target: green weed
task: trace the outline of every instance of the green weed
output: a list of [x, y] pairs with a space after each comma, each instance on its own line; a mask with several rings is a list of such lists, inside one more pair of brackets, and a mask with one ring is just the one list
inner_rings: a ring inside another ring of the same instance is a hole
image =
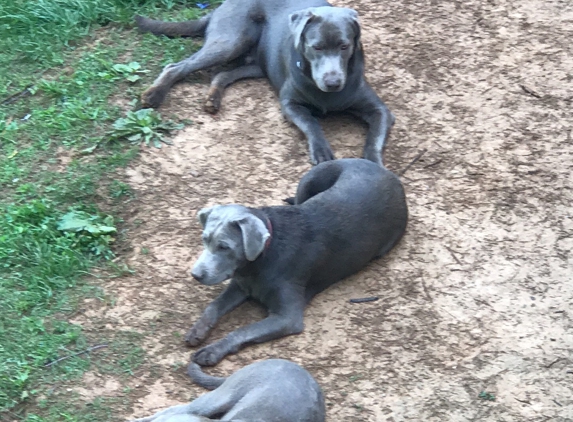
[[478, 396], [479, 399], [486, 401], [495, 401], [496, 399], [495, 395], [492, 393], [487, 392], [485, 391], [481, 391]]
[[164, 136], [174, 130], [182, 129], [185, 125], [176, 123], [169, 121], [163, 121], [158, 113], [151, 109], [141, 109], [135, 112], [129, 111], [126, 117], [116, 120], [113, 125], [113, 129], [106, 139], [113, 140], [125, 139], [130, 142], [138, 144], [142, 142], [149, 146], [151, 144], [157, 148], [161, 148], [161, 143], [171, 144], [171, 142]]
[[115, 199], [126, 196], [132, 196], [133, 194], [132, 188], [128, 184], [114, 180], [111, 183], [108, 188], [110, 197]]
[[137, 62], [131, 62], [127, 64], [114, 64], [108, 72], [101, 72], [97, 75], [107, 80], [116, 80], [120, 78], [124, 78], [128, 81], [133, 83], [139, 81], [141, 78], [141, 74], [149, 73], [149, 70], [142, 70], [141, 65]]
[[101, 217], [100, 215], [90, 215], [85, 211], [71, 211], [62, 216], [57, 225], [58, 230], [67, 233], [74, 233], [75, 239], [74, 248], [87, 251], [95, 256], [102, 256], [109, 259], [113, 256], [110, 246], [114, 239], [112, 236], [116, 233], [117, 229], [113, 226], [114, 222], [112, 216]]

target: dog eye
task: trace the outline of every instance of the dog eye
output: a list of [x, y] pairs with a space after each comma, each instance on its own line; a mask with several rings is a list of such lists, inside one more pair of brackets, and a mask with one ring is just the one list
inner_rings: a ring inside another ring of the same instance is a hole
[[219, 244], [217, 247], [218, 250], [222, 251], [230, 249], [230, 247], [228, 245], [224, 244]]
[[322, 47], [320, 46], [315, 46], [317, 45], [313, 46], [313, 49], [317, 51], [321, 51], [322, 49]]
[[347, 44], [342, 44], [341, 46], [340, 44], [340, 49], [343, 50], [347, 50], [349, 47], [349, 45]]

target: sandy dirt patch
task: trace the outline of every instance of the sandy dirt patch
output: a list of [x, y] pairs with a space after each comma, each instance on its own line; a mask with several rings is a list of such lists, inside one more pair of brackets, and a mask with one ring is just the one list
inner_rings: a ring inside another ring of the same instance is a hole
[[[246, 349], [220, 363], [211, 373], [226, 374], [261, 358], [284, 357], [308, 367], [326, 392], [328, 421], [573, 421], [573, 257], [572, 187], [573, 5], [567, 1], [494, 0], [482, 1], [355, 1], [333, 2], [360, 11], [369, 80], [397, 117], [385, 157], [386, 165], [394, 172], [404, 168], [422, 149], [427, 151], [403, 176], [411, 217], [406, 237], [388, 256], [371, 264], [368, 268], [316, 297], [305, 313], [305, 333]], [[176, 136], [173, 147], [147, 150], [125, 173], [137, 196], [126, 207], [126, 233], [131, 250], [124, 257], [136, 274], [107, 282], [105, 290], [115, 297], [115, 306], [97, 306], [78, 320], [87, 326], [98, 320], [110, 328], [134, 330], [146, 334], [144, 345], [154, 370], [142, 368], [133, 382], [141, 392], [132, 412], [118, 417], [141, 416], [204, 392], [187, 381], [183, 367], [191, 352], [184, 344], [181, 337], [222, 287], [204, 287], [191, 280], [187, 272], [201, 249], [197, 209], [218, 203], [240, 203], [256, 206], [281, 204], [282, 199], [293, 194], [299, 179], [310, 167], [306, 145], [299, 133], [282, 119], [276, 97], [264, 80], [240, 82], [227, 91], [220, 114], [212, 118], [201, 109], [208, 86], [203, 82], [177, 84], [161, 112], [195, 121]], [[323, 126], [337, 157], [360, 157], [365, 135], [363, 126], [349, 117], [324, 119]], [[256, 307], [248, 304], [227, 317], [208, 340], [212, 341], [264, 314]], [[379, 295], [377, 303], [350, 304], [348, 298]], [[496, 395], [495, 402], [477, 398], [482, 390]], [[100, 388], [116, 390], [116, 385], [103, 383]]]

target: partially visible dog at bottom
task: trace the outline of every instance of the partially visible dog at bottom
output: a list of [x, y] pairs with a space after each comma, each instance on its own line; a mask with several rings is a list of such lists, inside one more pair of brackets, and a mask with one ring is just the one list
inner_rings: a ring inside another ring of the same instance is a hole
[[227, 378], [214, 377], [203, 373], [197, 364], [191, 362], [188, 372], [194, 382], [212, 391], [198, 398], [189, 404], [173, 406], [148, 417], [137, 419], [131, 422], [198, 422], [221, 421], [244, 422], [325, 422], [325, 410], [324, 397], [320, 387], [309, 372], [293, 362], [281, 359], [268, 359], [251, 364], [239, 370]]
[[248, 299], [254, 299], [265, 306], [270, 314], [263, 320], [237, 329], [222, 339], [199, 350], [193, 356], [194, 361], [203, 366], [215, 365], [228, 354], [234, 353], [247, 344], [264, 342], [285, 336], [302, 332], [304, 308], [314, 296], [333, 284], [359, 271], [372, 260], [386, 254], [401, 239], [407, 224], [408, 214], [404, 191], [400, 180], [392, 172], [370, 161], [362, 159], [341, 159], [322, 163], [310, 170], [300, 181], [293, 205], [256, 208], [250, 208], [240, 205], [222, 205], [200, 210], [198, 216], [203, 229], [204, 250], [192, 269], [191, 275], [203, 285], [214, 285], [231, 278], [230, 284], [206, 309], [184, 338], [189, 345], [196, 346], [203, 342], [222, 316], [228, 313]]

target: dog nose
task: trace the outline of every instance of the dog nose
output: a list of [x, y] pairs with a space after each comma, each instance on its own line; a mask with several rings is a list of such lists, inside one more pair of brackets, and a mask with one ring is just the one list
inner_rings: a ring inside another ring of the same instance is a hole
[[204, 275], [202, 274], [197, 273], [192, 271], [191, 274], [194, 279], [199, 282], [200, 282], [204, 279]]
[[342, 84], [342, 83], [341, 79], [337, 78], [327, 78], [325, 81], [326, 88], [333, 91], [340, 89]]

